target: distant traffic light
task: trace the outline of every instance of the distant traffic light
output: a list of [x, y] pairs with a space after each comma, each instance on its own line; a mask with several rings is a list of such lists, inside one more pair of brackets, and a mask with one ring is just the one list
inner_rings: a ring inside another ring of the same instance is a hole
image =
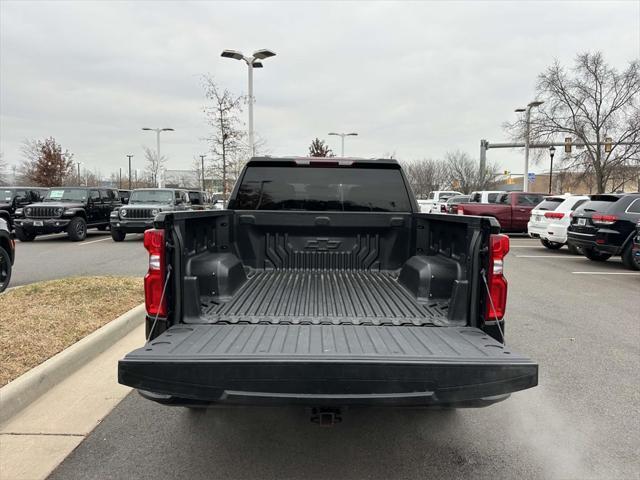
[[610, 137], [606, 137], [605, 140], [605, 151], [606, 153], [610, 153], [612, 150], [612, 138]]
[[565, 137], [565, 142], [564, 149], [565, 153], [571, 153], [572, 149], [572, 137]]

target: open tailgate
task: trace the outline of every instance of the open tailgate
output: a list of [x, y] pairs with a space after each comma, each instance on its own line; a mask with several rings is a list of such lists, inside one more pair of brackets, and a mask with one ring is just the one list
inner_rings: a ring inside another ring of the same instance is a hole
[[340, 404], [406, 404], [419, 405], [474, 401], [490, 403], [492, 399], [537, 385], [538, 367], [536, 363], [511, 351], [475, 327], [421, 327], [399, 326], [216, 324], [212, 325], [183, 325], [171, 327], [142, 348], [133, 351], [119, 362], [118, 379], [122, 384], [164, 396], [198, 401], [255, 404], [267, 403]]

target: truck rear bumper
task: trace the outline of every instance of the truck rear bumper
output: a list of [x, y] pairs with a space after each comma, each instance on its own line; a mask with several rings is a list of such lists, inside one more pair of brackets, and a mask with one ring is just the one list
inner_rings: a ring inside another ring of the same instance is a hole
[[433, 327], [306, 325], [190, 325], [172, 327], [144, 347], [132, 352], [119, 362], [118, 382], [138, 389], [148, 398], [162, 403], [177, 404], [225, 403], [232, 404], [297, 404], [318, 406], [367, 405], [401, 405], [422, 406], [444, 404], [480, 406], [504, 399], [511, 393], [537, 385], [538, 364], [507, 349], [480, 330], [469, 327]]

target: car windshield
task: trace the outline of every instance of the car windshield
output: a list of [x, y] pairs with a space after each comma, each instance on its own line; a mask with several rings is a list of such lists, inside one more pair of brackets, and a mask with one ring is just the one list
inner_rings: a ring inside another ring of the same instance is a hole
[[230, 207], [240, 210], [286, 210], [406, 212], [411, 211], [411, 204], [399, 169], [387, 168], [312, 167], [268, 166], [252, 166], [247, 169], [239, 189], [235, 205]]
[[129, 204], [144, 203], [171, 203], [173, 199], [174, 195], [172, 191], [162, 190], [139, 190], [131, 193], [129, 201]]
[[577, 210], [583, 211], [588, 213], [599, 212], [605, 212], [619, 199], [614, 197], [610, 197], [610, 199], [604, 200], [593, 200], [585, 203]]
[[47, 192], [43, 202], [62, 202], [79, 201], [84, 202], [87, 198], [87, 191], [79, 189], [52, 189]]
[[537, 210], [541, 210], [552, 211], [556, 209], [564, 200], [565, 199], [559, 198], [548, 198], [550, 199], [546, 199], [539, 204], [534, 208]]
[[11, 189], [1, 189], [0, 192], [0, 201], [5, 202], [11, 202], [15, 193], [15, 190]]

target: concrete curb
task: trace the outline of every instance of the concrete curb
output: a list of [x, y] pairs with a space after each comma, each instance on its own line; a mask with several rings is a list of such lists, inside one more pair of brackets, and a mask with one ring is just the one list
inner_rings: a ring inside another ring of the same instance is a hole
[[110, 347], [144, 321], [145, 315], [145, 305], [141, 304], [122, 315], [19, 377], [0, 389], [0, 424], [5, 423], [51, 388], [67, 377], [89, 361]]

